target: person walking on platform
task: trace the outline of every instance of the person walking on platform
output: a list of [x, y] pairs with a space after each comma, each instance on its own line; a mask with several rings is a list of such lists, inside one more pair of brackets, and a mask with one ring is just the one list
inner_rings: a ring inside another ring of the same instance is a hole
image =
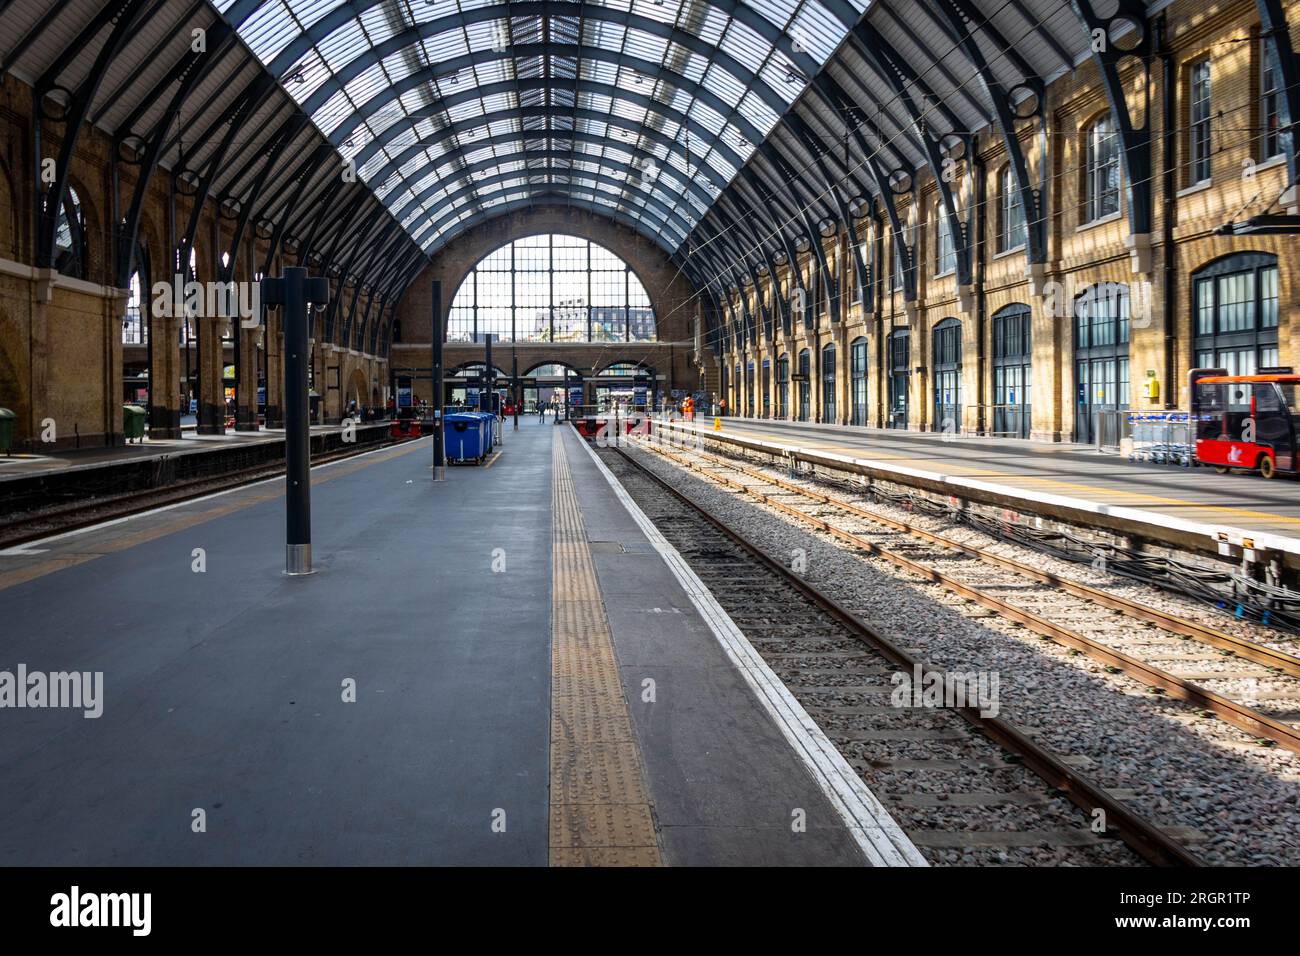
[[546, 402], [539, 399], [537, 403], [537, 410], [539, 417], [539, 422], [544, 422], [546, 410]]

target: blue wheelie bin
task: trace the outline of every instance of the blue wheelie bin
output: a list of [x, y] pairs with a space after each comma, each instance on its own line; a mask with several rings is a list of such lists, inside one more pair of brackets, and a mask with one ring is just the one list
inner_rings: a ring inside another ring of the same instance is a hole
[[478, 412], [477, 414], [483, 419], [485, 428], [486, 448], [489, 453], [494, 448], [495, 442], [495, 425], [496, 415], [490, 412]]
[[444, 444], [446, 457], [449, 462], [482, 461], [489, 451], [488, 436], [485, 417], [475, 412], [455, 412], [444, 415]]

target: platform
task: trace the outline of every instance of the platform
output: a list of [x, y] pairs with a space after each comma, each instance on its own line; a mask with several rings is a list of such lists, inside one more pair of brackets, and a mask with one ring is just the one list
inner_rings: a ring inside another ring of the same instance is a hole
[[[0, 552], [0, 597], [6, 613], [5, 670], [103, 672], [102, 717], [68, 709], [14, 709], [0, 714], [0, 758], [7, 780], [0, 792], [0, 864], [240, 864], [864, 864], [863, 820], [855, 820], [791, 733], [797, 713], [778, 723], [700, 611], [701, 605], [634, 518], [573, 430], [527, 418], [487, 466], [450, 466], [445, 483], [431, 482], [429, 440], [374, 451], [313, 469], [314, 575], [284, 577], [282, 478]], [[807, 832], [791, 832], [793, 807], [806, 810]], [[657, 686], [654, 703], [643, 698], [647, 677]]]
[[[285, 430], [263, 428], [255, 432], [237, 432], [232, 430], [220, 435], [203, 435], [188, 432], [180, 439], [146, 439], [142, 442], [82, 449], [63, 449], [46, 454], [26, 453], [0, 456], [0, 482], [13, 478], [73, 470], [97, 468], [124, 462], [131, 462], [187, 454], [201, 454], [219, 450], [282, 441]], [[311, 435], [337, 433], [342, 431], [342, 425], [320, 425], [311, 427]], [[361, 423], [367, 427], [375, 423]]]
[[[958, 496], [964, 495], [1072, 521], [1091, 522], [1172, 546], [1213, 552], [1220, 537], [1286, 553], [1290, 564], [1300, 560], [1300, 483], [1289, 478], [1266, 480], [1250, 474], [1219, 475], [1204, 467], [1192, 468], [1143, 463], [1093, 450], [1090, 446], [980, 437], [954, 437], [931, 433], [727, 417], [721, 420], [721, 435], [777, 451], [791, 449], [849, 463], [874, 474]], [[705, 421], [670, 423], [677, 429], [715, 434], [713, 418]]]

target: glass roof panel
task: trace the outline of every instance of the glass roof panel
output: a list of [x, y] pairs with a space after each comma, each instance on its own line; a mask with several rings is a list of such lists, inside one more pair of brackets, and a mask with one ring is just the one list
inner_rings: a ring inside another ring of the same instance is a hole
[[[312, 119], [346, 158], [356, 158], [363, 179], [426, 247], [435, 246], [478, 210], [536, 193], [584, 194], [639, 219], [674, 249], [685, 233], [667, 208], [697, 221], [708, 209], [703, 195], [716, 196], [754, 149], [753, 137], [768, 134], [805, 85], [766, 36], [796, 36], [815, 61], [822, 63], [844, 37], [844, 25], [820, 0], [736, 0], [772, 26], [761, 30], [731, 17], [727, 5], [678, 0], [588, 0], [590, 5], [611, 11], [607, 20], [558, 1], [541, 15], [513, 16], [503, 0], [262, 0], [235, 27], [262, 62], [297, 59], [281, 79], [293, 100], [312, 109]], [[249, 8], [238, 0], [215, 0], [222, 12]], [[529, 149], [540, 152], [527, 162], [498, 162]], [[852, 10], [864, 10], [870, 0], [848, 0]], [[501, 86], [484, 97], [473, 92], [494, 84]], [[662, 106], [647, 111], [650, 98]]]

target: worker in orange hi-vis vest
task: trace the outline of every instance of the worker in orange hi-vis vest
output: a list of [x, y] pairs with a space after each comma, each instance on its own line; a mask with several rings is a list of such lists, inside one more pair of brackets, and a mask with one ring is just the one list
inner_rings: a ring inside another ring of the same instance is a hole
[[694, 402], [692, 397], [688, 396], [683, 403], [683, 410], [684, 416], [687, 421], [693, 421]]

